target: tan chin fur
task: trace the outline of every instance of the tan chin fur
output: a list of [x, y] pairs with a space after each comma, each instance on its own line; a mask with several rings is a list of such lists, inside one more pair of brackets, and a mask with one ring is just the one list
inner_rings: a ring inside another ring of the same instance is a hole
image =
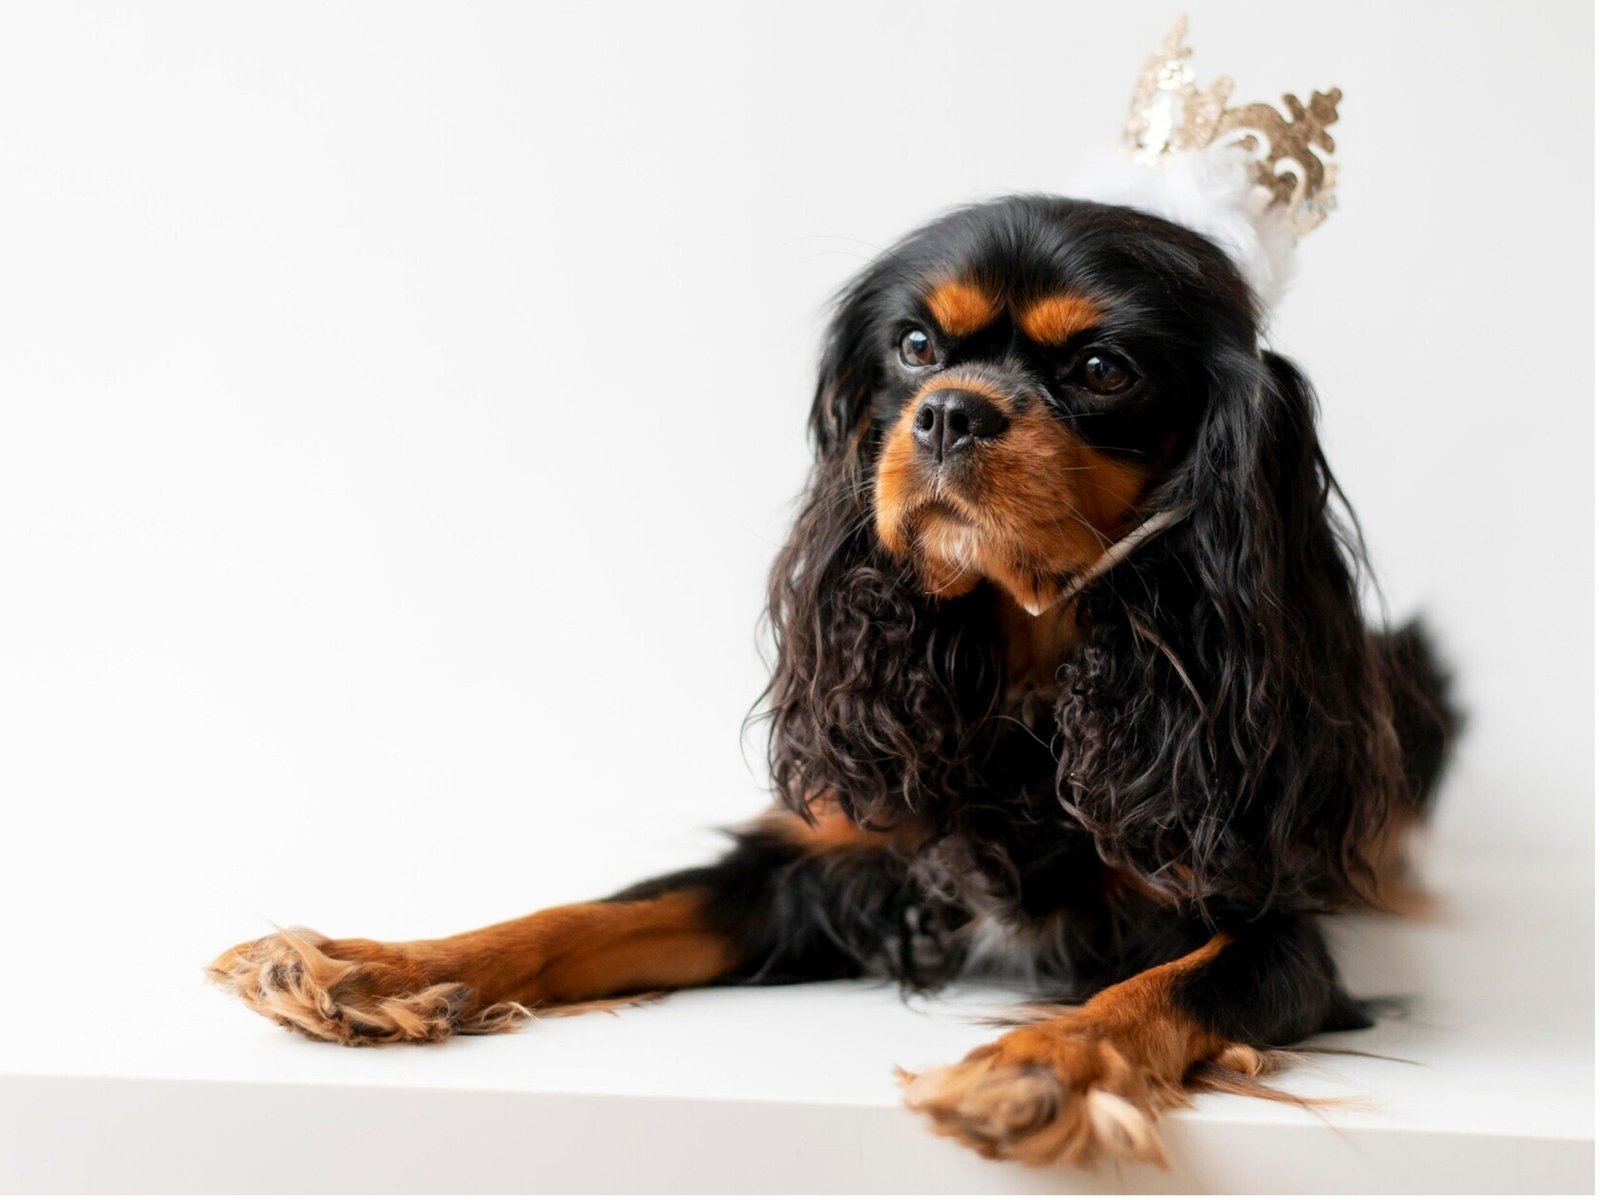
[[438, 1042], [454, 1034], [490, 1034], [512, 1030], [533, 1014], [524, 1005], [506, 1002], [482, 1006], [475, 1004], [473, 989], [464, 983], [445, 982], [409, 989], [395, 979], [395, 968], [388, 964], [367, 964], [338, 958], [324, 950], [337, 944], [308, 929], [285, 930], [236, 947], [220, 955], [207, 969], [206, 977], [276, 1023], [318, 1040], [356, 1046], [403, 1042]]

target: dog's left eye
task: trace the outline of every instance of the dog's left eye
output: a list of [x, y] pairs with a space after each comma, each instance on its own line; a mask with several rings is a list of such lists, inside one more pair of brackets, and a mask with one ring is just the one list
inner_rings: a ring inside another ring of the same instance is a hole
[[918, 367], [931, 365], [937, 361], [937, 352], [932, 339], [925, 330], [914, 327], [905, 332], [900, 343], [900, 357], [907, 366]]
[[1110, 353], [1097, 351], [1084, 356], [1068, 374], [1068, 382], [1098, 395], [1107, 396], [1119, 394], [1131, 387], [1137, 378], [1132, 368], [1125, 361]]

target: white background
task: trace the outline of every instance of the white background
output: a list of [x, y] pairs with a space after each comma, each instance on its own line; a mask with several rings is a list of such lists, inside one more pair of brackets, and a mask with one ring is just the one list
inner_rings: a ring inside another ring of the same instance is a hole
[[[879, 248], [946, 205], [1014, 190], [1052, 190], [1119, 134], [1128, 90], [1176, 6], [988, 2], [861, 5], [11, 5], [0, 13], [0, 907], [10, 959], [187, 973], [270, 919], [380, 937], [436, 934], [607, 890], [710, 852], [710, 829], [764, 805], [762, 750], [739, 726], [765, 679], [754, 632], [767, 568], [806, 470], [803, 424], [825, 298]], [[1273, 336], [1321, 388], [1327, 451], [1365, 523], [1394, 614], [1426, 609], [1455, 663], [1472, 722], [1437, 821], [1442, 839], [1544, 849], [1553, 870], [1588, 872], [1592, 839], [1592, 12], [1584, 3], [1250, 5], [1188, 2], [1201, 76], [1231, 73], [1241, 102], [1340, 84], [1341, 209], [1310, 239]]]

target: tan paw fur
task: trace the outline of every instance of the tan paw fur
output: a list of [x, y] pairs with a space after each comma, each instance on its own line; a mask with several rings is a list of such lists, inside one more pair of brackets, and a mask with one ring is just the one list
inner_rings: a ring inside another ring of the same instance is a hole
[[955, 1138], [986, 1157], [1015, 1160], [1035, 1165], [1064, 1161], [1085, 1167], [1104, 1157], [1165, 1165], [1164, 1151], [1155, 1126], [1160, 1109], [1189, 1103], [1183, 1087], [1133, 1063], [1113, 1041], [1087, 1033], [1038, 1037], [1025, 1030], [975, 1051], [959, 1064], [903, 1076], [904, 1098], [909, 1107], [927, 1117], [935, 1132]]
[[217, 958], [207, 969], [207, 977], [274, 1022], [313, 1038], [353, 1046], [400, 1042], [437, 1042], [453, 1034], [497, 1033], [513, 1028], [531, 1015], [528, 1009], [514, 1002], [477, 1007], [470, 986], [456, 982], [430, 983], [396, 953], [378, 943], [334, 942], [308, 930], [286, 930], [234, 947]]

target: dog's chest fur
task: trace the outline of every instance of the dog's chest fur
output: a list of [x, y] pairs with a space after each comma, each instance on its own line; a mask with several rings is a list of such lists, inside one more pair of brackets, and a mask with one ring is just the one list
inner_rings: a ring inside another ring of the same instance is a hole
[[1058, 675], [1061, 667], [1077, 646], [1080, 638], [1075, 600], [1033, 617], [1006, 594], [997, 590], [995, 601], [996, 617], [1001, 632], [1005, 667], [1004, 705], [1008, 712], [1053, 705], [1059, 689]]
[[943, 879], [943, 886], [971, 915], [968, 967], [1062, 979], [1077, 975], [1075, 960], [1095, 960], [1104, 954], [1110, 914], [1165, 908], [1124, 873], [1103, 863], [1091, 837], [1061, 804], [1055, 783], [1062, 750], [1054, 709], [1063, 683], [1062, 670], [1078, 649], [1082, 635], [1075, 601], [1034, 617], [997, 589], [994, 601], [1004, 672], [1002, 698], [1004, 730], [985, 761], [983, 794], [960, 807], [951, 837], [942, 841], [925, 870]]

